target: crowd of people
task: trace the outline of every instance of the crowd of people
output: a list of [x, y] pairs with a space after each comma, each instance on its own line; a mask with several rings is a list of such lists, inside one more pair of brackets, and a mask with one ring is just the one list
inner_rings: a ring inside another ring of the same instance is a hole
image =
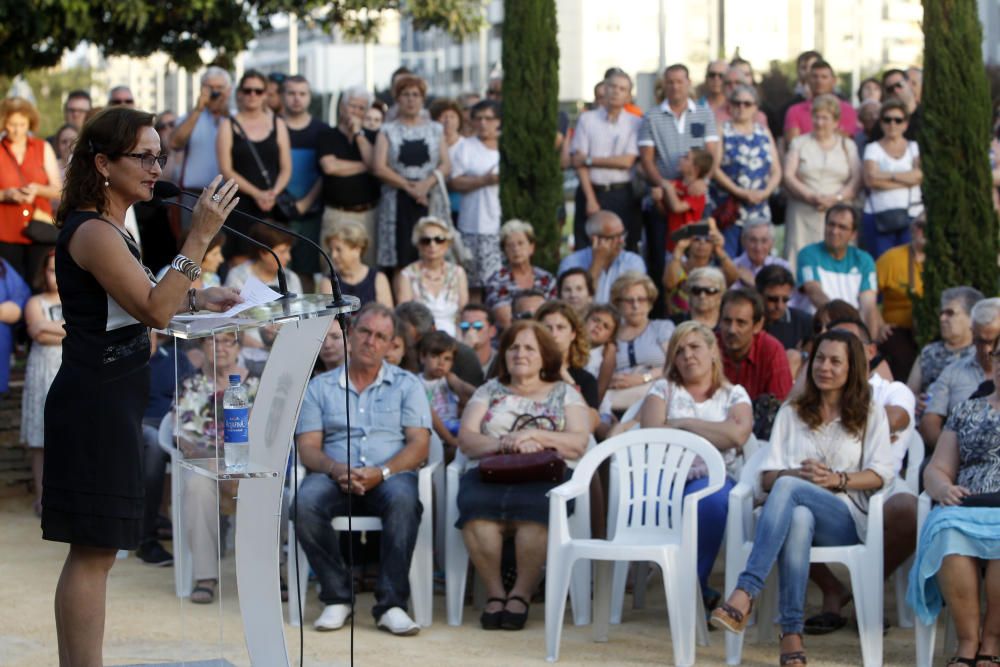
[[[976, 558], [988, 560], [988, 581], [1000, 552], [995, 540], [970, 555], [959, 547], [999, 521], [987, 497], [999, 491], [995, 353], [1000, 335], [1000, 301], [966, 285], [942, 293], [938, 341], [921, 348], [914, 330], [913, 299], [921, 295], [926, 241], [919, 145], [920, 69], [891, 69], [859, 86], [856, 107], [839, 94], [834, 67], [813, 50], [799, 56], [795, 100], [779, 109], [763, 104], [749, 62], [712, 61], [697, 96], [689, 69], [680, 63], [666, 68], [658, 87], [662, 101], [644, 113], [632, 103], [632, 78], [614, 67], [595, 88], [595, 101], [572, 125], [563, 118], [554, 151], [577, 178], [571, 253], [540, 259], [531, 222], [502, 218], [499, 193], [502, 80], [491, 81], [486, 98], [431, 99], [425, 80], [402, 67], [391, 77], [391, 107], [360, 87], [343, 91], [332, 127], [312, 115], [308, 80], [246, 70], [235, 85], [229, 72], [213, 65], [204, 72], [197, 104], [181, 117], [167, 110], [156, 117], [159, 151], [122, 153], [151, 174], [197, 192], [220, 174], [239, 185], [238, 211], [287, 225], [328, 248], [344, 291], [364, 304], [347, 335], [351, 364], [334, 322], [307, 392], [297, 431], [300, 458], [308, 473], [298, 491], [298, 537], [320, 584], [318, 630], [337, 630], [353, 612], [349, 571], [329, 520], [343, 512], [347, 496], [383, 521], [374, 613], [378, 626], [401, 636], [420, 630], [407, 613], [409, 563], [421, 512], [415, 474], [437, 437], [449, 462], [458, 455], [469, 461], [458, 488], [459, 528], [489, 596], [480, 621], [484, 629], [521, 629], [543, 573], [550, 481], [500, 484], [485, 481], [476, 464], [496, 454], [554, 451], [568, 461], [627, 428], [667, 426], [699, 434], [719, 449], [730, 473], [724, 488], [701, 501], [697, 564], [704, 606], [718, 626], [739, 632], [772, 567], [781, 570], [782, 665], [806, 664], [802, 635], [839, 630], [850, 592], [827, 570], [807, 567], [810, 545], [851, 545], [864, 537], [866, 495], [886, 488], [886, 577], [916, 551], [910, 599], [921, 614], [937, 613], [943, 599], [956, 615], [960, 649], [951, 664], [999, 665], [1000, 637], [990, 616], [980, 639]], [[21, 438], [34, 452], [39, 479], [44, 441], [40, 409], [60, 359], [62, 320], [50, 229], [69, 155], [84, 122], [96, 113], [88, 94], [77, 90], [64, 100], [65, 124], [48, 140], [38, 137], [38, 113], [26, 99], [7, 98], [0, 109], [0, 390], [5, 389], [11, 348], [17, 336], [30, 338]], [[213, 348], [153, 345], [151, 401], [146, 413], [146, 502], [140, 559], [163, 566], [173, 559], [159, 541], [165, 453], [156, 444], [159, 422], [173, 406], [176, 379], [180, 449], [198, 457], [217, 453], [221, 393], [231, 372], [255, 385], [275, 331], [223, 336]], [[330, 291], [317, 252], [237, 213], [229, 223], [275, 251], [281, 265], [234, 235], [215, 237], [204, 258], [201, 284], [241, 287], [251, 275], [273, 286], [284, 267], [292, 292]], [[709, 585], [744, 444], [753, 436], [771, 443], [760, 481], [767, 494], [749, 561], [728, 601]], [[233, 513], [196, 479], [188, 481], [184, 527], [195, 559], [194, 603], [215, 599], [218, 512]], [[139, 201], [125, 218], [153, 272], [170, 263], [191, 221], [186, 215]], [[900, 478], [912, 438], [921, 438], [928, 453], [926, 491], [943, 507], [932, 512], [933, 539], [917, 548], [916, 495]], [[824, 591], [822, 612], [807, 618], [803, 607], [809, 577]], [[604, 535], [605, 488], [594, 487], [594, 535]], [[107, 105], [135, 105], [127, 87], [114, 88]], [[705, 487], [705, 468], [693, 466], [685, 492]], [[960, 507], [969, 497], [986, 498], [981, 508]], [[343, 413], [344, 393], [351, 394], [349, 423]]]

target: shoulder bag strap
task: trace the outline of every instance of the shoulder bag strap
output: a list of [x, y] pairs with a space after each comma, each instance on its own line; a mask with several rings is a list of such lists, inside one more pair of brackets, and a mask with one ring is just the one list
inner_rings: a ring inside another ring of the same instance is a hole
[[[24, 175], [20, 165], [11, 151], [6, 141], [4, 140], [0, 140], [0, 145], [2, 145], [4, 150], [10, 158], [16, 170], [23, 185], [27, 185], [27, 180]], [[25, 152], [27, 156], [27, 146]]]
[[273, 187], [268, 171], [264, 165], [256, 149], [252, 140], [250, 140], [244, 129], [236, 119], [234, 115], [230, 120], [234, 129], [238, 129], [240, 134], [245, 141], [255, 161], [257, 166], [265, 181], [268, 189]]

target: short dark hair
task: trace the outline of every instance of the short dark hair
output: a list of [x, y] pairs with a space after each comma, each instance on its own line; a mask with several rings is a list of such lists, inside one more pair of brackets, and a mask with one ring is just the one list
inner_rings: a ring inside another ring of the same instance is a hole
[[904, 70], [896, 68], [892, 68], [887, 70], [882, 74], [881, 81], [883, 86], [885, 86], [886, 79], [894, 74], [898, 74], [902, 76], [904, 80], [909, 81], [909, 77], [908, 73]]
[[282, 93], [285, 92], [286, 86], [290, 83], [303, 83], [310, 87], [311, 87], [308, 80], [305, 76], [298, 74], [286, 76], [279, 84], [279, 89]]
[[457, 116], [460, 122], [462, 118], [462, 109], [457, 100], [445, 97], [439, 97], [429, 104], [428, 111], [432, 120], [438, 121], [446, 111], [453, 111]]
[[587, 289], [590, 296], [594, 296], [595, 290], [592, 275], [586, 270], [579, 267], [573, 267], [561, 273], [557, 278], [556, 291], [557, 297], [561, 298], [561, 292], [564, 281], [567, 277], [575, 275], [582, 275], [585, 280]]
[[483, 99], [472, 106], [469, 113], [470, 117], [474, 119], [477, 114], [483, 111], [490, 110], [493, 112], [496, 118], [502, 119], [502, 105], [494, 100], [488, 99]]
[[902, 113], [904, 120], [908, 121], [910, 117], [909, 111], [903, 101], [897, 98], [890, 98], [881, 104], [879, 111], [879, 117], [882, 118], [886, 111], [892, 110], [896, 110]]
[[860, 219], [860, 214], [857, 208], [849, 204], [842, 202], [838, 202], [828, 209], [825, 215], [824, 221], [824, 225], [828, 223], [832, 216], [838, 214], [845, 212], [850, 212], [852, 223], [854, 231], [858, 231]]
[[72, 99], [86, 99], [90, 104], [92, 101], [90, 94], [85, 90], [79, 89], [75, 89], [77, 90], [70, 91], [67, 96], [64, 105], [64, 109]]
[[501, 384], [508, 385], [511, 380], [510, 372], [506, 365], [505, 354], [519, 334], [526, 329], [530, 329], [534, 332], [542, 359], [542, 368], [539, 376], [543, 381], [552, 382], [561, 380], [562, 354], [546, 327], [536, 320], [519, 320], [514, 322], [504, 332], [501, 337], [494, 366], [496, 377]]
[[810, 72], [814, 70], [823, 69], [828, 69], [831, 73], [835, 72], [833, 66], [828, 62], [820, 58], [811, 64], [810, 68]]
[[515, 292], [511, 300], [512, 311], [515, 305], [520, 299], [535, 297], [542, 298], [543, 300], [547, 298], [546, 294], [539, 290], [534, 288], [528, 288]]
[[401, 321], [414, 327], [418, 337], [422, 337], [435, 329], [434, 316], [428, 307], [420, 301], [409, 301], [397, 305], [395, 309], [395, 313]]
[[873, 77], [870, 77], [863, 80], [860, 84], [857, 90], [856, 94], [859, 100], [863, 99], [862, 98], [862, 91], [866, 84], [870, 83], [874, 83], [881, 87], [882, 84], [879, 81], [879, 80]]
[[795, 279], [791, 272], [786, 268], [779, 264], [772, 264], [762, 268], [757, 274], [755, 278], [755, 286], [757, 291], [762, 294], [768, 287], [789, 285], [794, 288], [796, 284]]
[[[860, 314], [858, 310], [848, 303], [840, 299], [834, 299], [819, 307], [816, 311], [813, 318], [813, 326], [814, 334], [818, 334], [825, 328], [829, 328], [829, 322], [851, 319], [852, 320], [860, 319]], [[824, 328], [824, 321], [828, 323]]]
[[872, 337], [869, 329], [865, 323], [859, 318], [846, 317], [839, 318], [830, 322], [827, 329], [835, 329], [845, 324], [856, 326], [861, 333], [860, 340], [865, 345], [870, 345], [872, 342]]
[[491, 325], [495, 325], [495, 319], [492, 311], [483, 304], [475, 302], [469, 302], [460, 310], [460, 315], [464, 314], [467, 312], [482, 312], [486, 314], [488, 323]]
[[708, 150], [701, 148], [691, 148], [689, 151], [690, 158], [697, 172], [698, 178], [703, 178], [707, 176], [711, 170], [714, 163], [714, 159], [712, 155]]
[[663, 74], [664, 78], [666, 75], [676, 71], [681, 71], [685, 74], [688, 79], [690, 79], [690, 75], [689, 70], [687, 66], [681, 63], [676, 63], [669, 66], [664, 70]]
[[796, 60], [797, 66], [809, 60], [815, 59], [822, 60], [823, 56], [818, 51], [814, 50], [808, 50], [801, 53], [797, 56]]
[[421, 338], [418, 346], [419, 356], [436, 356], [448, 352], [456, 352], [458, 345], [456, 340], [446, 332], [438, 330], [432, 332]]
[[[284, 244], [291, 244], [294, 240], [294, 238], [281, 231], [257, 222], [250, 230], [249, 236], [270, 248]], [[257, 248], [262, 257], [268, 251], [263, 248]]]
[[753, 322], [756, 323], [762, 321], [764, 317], [764, 305], [763, 300], [758, 292], [752, 288], [735, 288], [725, 292], [722, 299], [720, 310], [720, 314], [724, 312], [727, 306], [732, 303], [740, 303], [752, 305], [753, 310]]
[[237, 88], [242, 88], [247, 80], [252, 79], [257, 79], [265, 84], [269, 81], [269, 77], [259, 70], [253, 69], [249, 69], [244, 72], [238, 83]]

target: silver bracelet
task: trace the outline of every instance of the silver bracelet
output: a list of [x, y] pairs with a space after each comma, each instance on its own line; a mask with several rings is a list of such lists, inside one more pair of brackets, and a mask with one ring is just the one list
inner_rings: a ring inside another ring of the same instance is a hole
[[202, 272], [201, 267], [191, 259], [182, 254], [178, 254], [171, 263], [170, 268], [182, 273], [187, 279], [193, 282], [199, 278]]
[[196, 295], [197, 291], [195, 288], [190, 288], [188, 291], [188, 300], [189, 312], [193, 314], [198, 310], [196, 301], [197, 299]]

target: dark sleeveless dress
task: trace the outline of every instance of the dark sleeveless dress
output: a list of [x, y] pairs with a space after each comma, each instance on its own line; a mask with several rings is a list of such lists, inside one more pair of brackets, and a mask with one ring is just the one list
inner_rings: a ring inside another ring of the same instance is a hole
[[[263, 140], [251, 142], [268, 173], [268, 179], [264, 177], [249, 147], [250, 142], [231, 121], [230, 126], [233, 134], [231, 152], [232, 166], [235, 171], [259, 189], [266, 190], [270, 188], [268, 180], [273, 184], [280, 170], [280, 151], [277, 138], [277, 116], [273, 116], [271, 132]], [[256, 247], [230, 233], [222, 250], [226, 257], [244, 253], [256, 254]], [[274, 220], [275, 209], [265, 213], [257, 205], [252, 196], [242, 194], [236, 208], [256, 217]], [[228, 225], [246, 234], [255, 223], [241, 215], [233, 215], [227, 221]]]
[[376, 295], [375, 282], [378, 271], [374, 267], [369, 267], [367, 275], [362, 280], [355, 284], [350, 284], [341, 280], [342, 295], [354, 296], [359, 299], [362, 306], [368, 303], [376, 301]]
[[[56, 243], [55, 264], [67, 335], [63, 342], [63, 363], [48, 392], [45, 409], [45, 446], [42, 525], [43, 539], [113, 549], [136, 549], [140, 542], [144, 499], [142, 418], [148, 398], [150, 345], [147, 327], [128, 315], [103, 289], [93, 275], [76, 265], [67, 248], [71, 238], [83, 222], [99, 217], [97, 213], [80, 211], [69, 214]], [[138, 247], [123, 234], [132, 255], [139, 261]]]

